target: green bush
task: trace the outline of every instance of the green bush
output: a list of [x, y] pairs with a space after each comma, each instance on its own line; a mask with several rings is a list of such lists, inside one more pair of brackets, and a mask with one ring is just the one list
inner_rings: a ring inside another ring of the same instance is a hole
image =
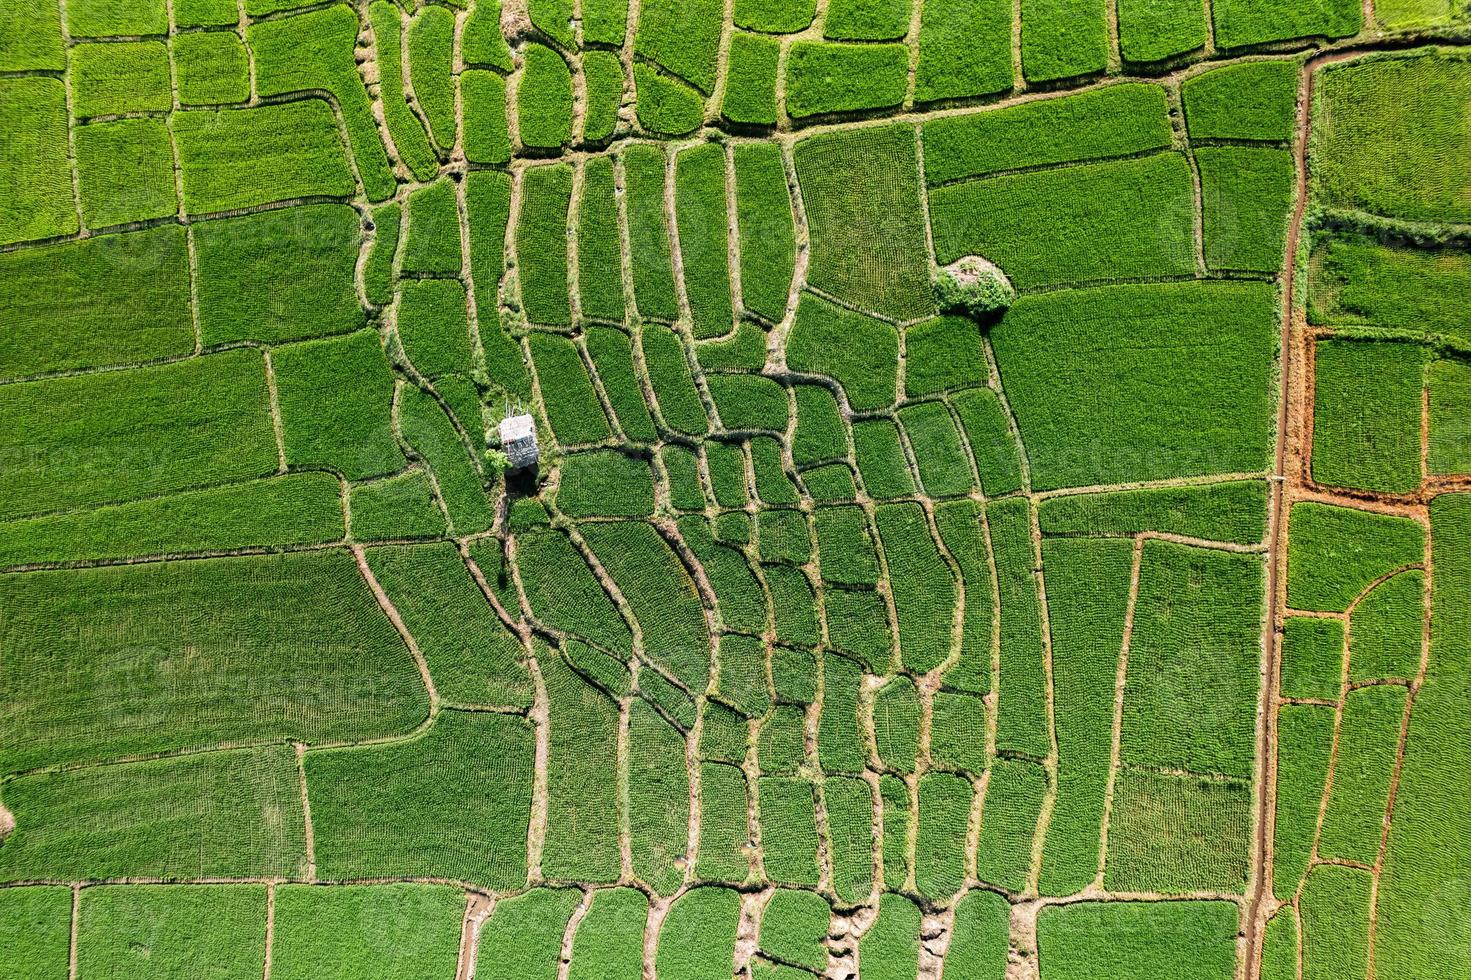
[[[829, 774], [861, 774], [866, 767], [867, 757], [858, 726], [858, 700], [862, 679], [862, 667], [845, 656], [825, 652], [823, 656], [823, 698], [817, 742], [819, 758], [823, 770]], [[865, 815], [862, 820], [865, 841], [871, 842], [870, 815]], [[834, 590], [826, 590], [833, 595], [841, 594]], [[833, 836], [835, 843], [838, 835], [834, 832]]]
[[571, 23], [573, 19], [574, 9], [571, 0], [529, 0], [527, 9], [531, 24], [565, 47], [575, 47], [575, 37]]
[[706, 503], [699, 473], [699, 460], [695, 452], [678, 444], [667, 444], [660, 448], [659, 456], [667, 476], [670, 504], [675, 510], [704, 510]]
[[798, 466], [847, 456], [847, 433], [836, 400], [827, 387], [814, 384], [799, 384], [794, 386], [796, 406], [796, 426], [792, 449], [794, 461]]
[[[758, 748], [759, 767], [763, 775], [798, 775], [800, 769], [806, 761], [805, 738], [806, 708], [799, 704], [778, 704], [760, 726]], [[796, 667], [799, 655], [795, 651], [773, 650], [773, 673], [782, 670], [784, 665], [792, 673], [799, 669], [809, 671], [815, 667], [809, 656], [801, 668]], [[789, 689], [785, 693], [789, 696], [795, 692]], [[778, 689], [778, 698], [785, 692]]]
[[287, 463], [294, 466], [327, 466], [342, 473], [347, 479], [354, 480], [394, 473], [403, 466], [404, 456], [394, 436], [391, 417], [394, 380], [375, 331], [361, 331], [347, 336], [287, 346], [275, 351], [272, 358]]

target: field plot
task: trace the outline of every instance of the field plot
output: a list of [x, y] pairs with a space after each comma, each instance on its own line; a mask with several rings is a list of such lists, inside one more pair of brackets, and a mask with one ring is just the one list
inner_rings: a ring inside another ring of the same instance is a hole
[[1441, 0], [362, 0], [10, 0], [0, 18], [0, 980], [269, 977], [273, 980], [720, 980], [1074, 980], [1432, 980], [1469, 975], [1466, 698], [1471, 695], [1471, 93], [1465, 4]]

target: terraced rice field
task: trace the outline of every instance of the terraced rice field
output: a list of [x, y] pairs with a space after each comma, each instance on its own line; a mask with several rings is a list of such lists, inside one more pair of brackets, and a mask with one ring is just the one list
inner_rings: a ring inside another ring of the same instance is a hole
[[[0, 980], [499, 980], [1074, 980], [1435, 980], [1471, 977], [1471, 722], [1471, 7], [1437, 0], [7, 0], [0, 21]], [[530, 415], [540, 464], [512, 470], [498, 424]]]

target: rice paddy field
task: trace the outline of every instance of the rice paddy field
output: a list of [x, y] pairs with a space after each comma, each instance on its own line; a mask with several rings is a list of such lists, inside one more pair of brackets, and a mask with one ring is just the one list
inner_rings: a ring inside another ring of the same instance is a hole
[[[1471, 6], [1452, 0], [8, 0], [0, 5], [0, 980], [1461, 980], [1471, 968]], [[519, 416], [536, 435], [533, 465], [500, 425]]]

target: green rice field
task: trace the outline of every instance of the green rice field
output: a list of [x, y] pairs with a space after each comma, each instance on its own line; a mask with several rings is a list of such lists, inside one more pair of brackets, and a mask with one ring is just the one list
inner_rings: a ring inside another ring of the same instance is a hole
[[1454, 0], [6, 0], [0, 3], [0, 980], [1461, 980], [1471, 975], [1471, 237], [1471, 5]]

